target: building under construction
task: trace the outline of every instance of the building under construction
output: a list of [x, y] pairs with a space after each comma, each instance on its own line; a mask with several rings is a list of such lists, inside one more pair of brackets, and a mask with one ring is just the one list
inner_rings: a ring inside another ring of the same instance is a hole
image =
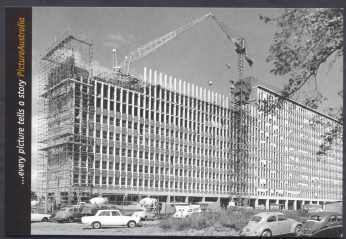
[[[317, 155], [321, 139], [321, 135], [334, 125], [342, 126], [338, 121], [288, 99], [283, 99], [282, 107], [278, 107], [269, 113], [260, 109], [264, 99], [273, 101], [281, 96], [266, 88], [252, 85], [250, 78], [236, 83], [232, 98], [189, 83], [184, 82], [150, 69], [144, 69], [143, 79], [118, 72], [94, 74], [92, 67], [92, 44], [68, 34], [51, 47], [42, 58], [41, 94], [43, 114], [40, 124], [40, 159], [43, 175], [42, 192], [50, 204], [69, 204], [83, 201], [96, 194], [107, 196], [110, 202], [122, 200], [135, 200], [142, 196], [158, 197], [160, 201], [171, 201], [188, 202], [210, 200], [219, 200], [221, 204], [227, 204], [230, 198], [247, 199], [247, 203], [252, 206], [263, 205], [267, 207], [272, 203], [282, 204], [287, 208], [298, 208], [305, 203], [323, 203], [342, 199], [342, 137], [338, 138], [325, 155]], [[309, 123], [316, 118], [325, 123], [315, 126]]]

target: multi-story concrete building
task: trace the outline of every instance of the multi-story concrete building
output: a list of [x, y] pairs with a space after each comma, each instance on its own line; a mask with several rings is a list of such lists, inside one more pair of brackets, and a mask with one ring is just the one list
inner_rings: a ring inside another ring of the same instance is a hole
[[[329, 201], [342, 200], [342, 161], [343, 157], [342, 126], [340, 122], [328, 116], [304, 106], [289, 99], [283, 98], [278, 94], [264, 87], [256, 86], [254, 90], [256, 104], [246, 107], [253, 119], [248, 123], [249, 129], [249, 142], [248, 175], [250, 175], [248, 183], [250, 198], [255, 199], [254, 204], [262, 203], [268, 207], [270, 203], [279, 203], [285, 205], [285, 208], [299, 208], [306, 203], [318, 203], [322, 204]], [[328, 150], [323, 151], [324, 139], [328, 133], [338, 128], [339, 133]], [[272, 109], [272, 105], [277, 106]]]
[[[63, 63], [53, 68], [47, 73], [46, 86], [42, 95], [45, 100], [46, 125], [45, 146], [42, 150], [47, 161], [46, 191], [49, 199], [58, 203], [66, 203], [84, 199], [90, 195], [97, 193], [108, 197], [110, 201], [135, 200], [142, 196], [158, 197], [162, 201], [191, 201], [218, 200], [226, 205], [231, 196], [249, 199], [249, 205], [256, 206], [262, 204], [268, 207], [270, 203], [280, 203], [289, 208], [299, 208], [302, 204], [313, 202], [318, 203], [341, 200], [342, 192], [342, 140], [338, 139], [326, 155], [317, 155], [322, 135], [335, 125], [343, 126], [336, 120], [287, 99], [282, 98], [277, 94], [263, 87], [252, 87], [252, 103], [239, 106], [231, 103], [228, 97], [150, 70], [145, 70], [142, 80], [116, 74], [107, 74], [91, 77], [88, 70], [76, 66], [73, 58], [67, 58]], [[263, 108], [264, 100], [274, 101], [280, 97], [280, 107], [276, 107], [268, 112]], [[240, 121], [235, 119], [241, 115]]]

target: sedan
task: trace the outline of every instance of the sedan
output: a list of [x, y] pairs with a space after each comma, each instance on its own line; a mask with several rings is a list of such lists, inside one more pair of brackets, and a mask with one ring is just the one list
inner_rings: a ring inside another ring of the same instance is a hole
[[301, 235], [301, 230], [302, 224], [294, 219], [288, 218], [283, 214], [279, 212], [263, 212], [255, 215], [243, 229], [241, 230], [240, 235], [243, 236], [255, 236], [268, 237], [280, 235], [286, 235], [290, 234]]
[[35, 213], [31, 213], [31, 222], [48, 222], [51, 217], [51, 215], [49, 214]]
[[324, 233], [328, 234], [326, 232], [329, 227], [333, 232], [333, 228], [338, 228], [338, 226], [342, 226], [342, 216], [340, 213], [334, 212], [321, 212], [319, 213], [315, 213], [310, 216], [310, 218], [303, 223], [302, 232], [303, 236], [315, 236], [316, 233], [323, 235]]
[[122, 215], [120, 211], [118, 210], [100, 210], [94, 215], [96, 216], [86, 216], [81, 218], [81, 222], [84, 224], [91, 225], [93, 229], [98, 229], [102, 227], [119, 226], [123, 226], [134, 227], [140, 223], [140, 217], [136, 216], [128, 216]]

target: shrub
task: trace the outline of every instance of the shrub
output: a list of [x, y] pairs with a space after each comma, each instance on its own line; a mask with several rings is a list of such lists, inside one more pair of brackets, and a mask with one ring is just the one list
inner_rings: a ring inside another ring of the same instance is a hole
[[[173, 230], [180, 231], [188, 229], [193, 229], [200, 230], [205, 229], [211, 227], [218, 228], [222, 228], [222, 227], [230, 229], [240, 230], [248, 223], [249, 219], [259, 212], [263, 212], [264, 210], [255, 209], [237, 208], [233, 207], [226, 210], [220, 210], [205, 212], [198, 214], [194, 214], [187, 218], [178, 219], [174, 218], [169, 218], [161, 220], [159, 224], [159, 227], [165, 230]], [[288, 216], [286, 217], [292, 218], [298, 221], [302, 222], [307, 217], [302, 212], [298, 211], [287, 211], [283, 213]]]

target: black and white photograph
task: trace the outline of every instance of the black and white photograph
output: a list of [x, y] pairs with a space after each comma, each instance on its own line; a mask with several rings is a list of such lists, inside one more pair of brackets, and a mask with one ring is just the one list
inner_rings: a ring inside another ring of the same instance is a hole
[[277, 236], [342, 238], [343, 152], [343, 55], [344, 35], [343, 8], [297, 8], [117, 7], [32, 7], [32, 23], [31, 192], [31, 235], [194, 236], [247, 236], [268, 237]]

